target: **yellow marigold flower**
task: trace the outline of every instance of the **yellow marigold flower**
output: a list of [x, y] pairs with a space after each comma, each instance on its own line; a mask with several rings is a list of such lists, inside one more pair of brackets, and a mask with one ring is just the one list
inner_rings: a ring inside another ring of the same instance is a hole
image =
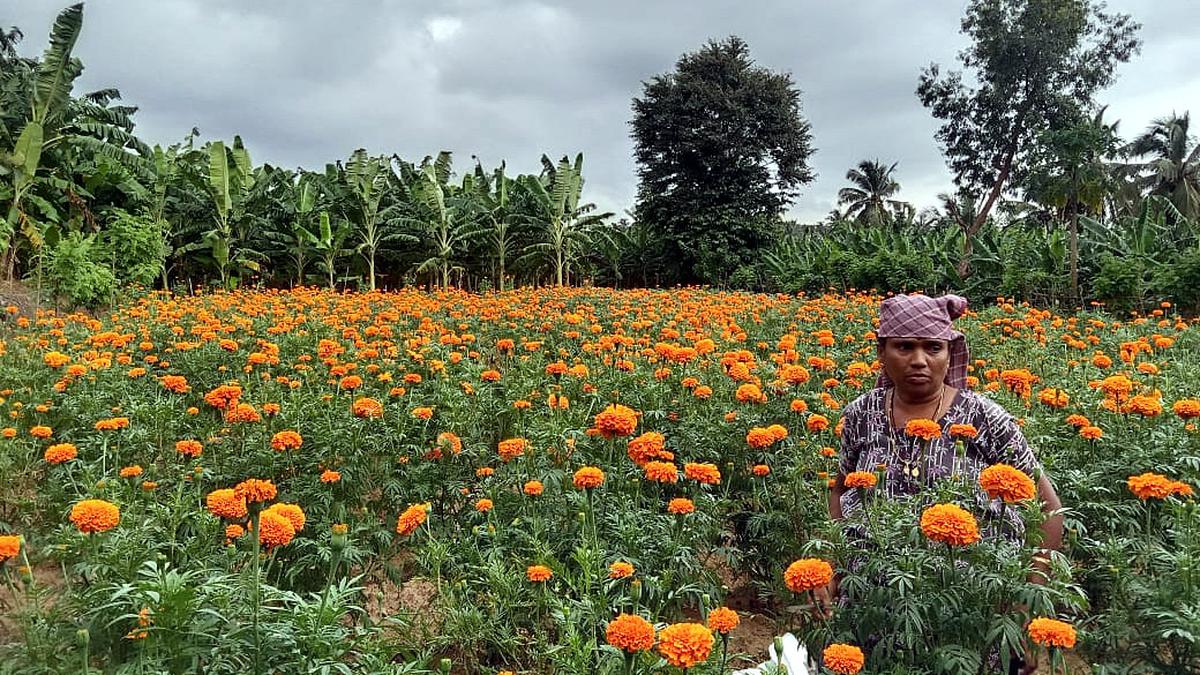
[[105, 532], [117, 526], [120, 520], [120, 510], [115, 504], [99, 499], [88, 499], [77, 503], [72, 507], [69, 518], [79, 531], [86, 534]]
[[819, 559], [808, 558], [794, 561], [784, 572], [784, 580], [789, 589], [797, 593], [803, 593], [827, 586], [832, 581], [834, 572], [830, 563]]
[[865, 662], [864, 654], [859, 647], [835, 642], [824, 649], [822, 655], [822, 663], [828, 669], [840, 675], [854, 675], [861, 670]]
[[576, 488], [583, 489], [593, 489], [603, 484], [605, 476], [604, 472], [597, 467], [591, 466], [585, 466], [576, 471], [573, 477], [573, 483]]
[[725, 607], [718, 607], [709, 612], [707, 624], [709, 629], [721, 634], [726, 635], [740, 624], [740, 618], [736, 611]]
[[1036, 487], [1032, 478], [1019, 469], [1006, 464], [996, 464], [987, 467], [980, 472], [978, 479], [979, 484], [992, 499], [999, 498], [1008, 503], [1013, 503], [1032, 499], [1036, 494]]
[[1033, 618], [1028, 625], [1028, 633], [1032, 641], [1041, 646], [1069, 649], [1074, 647], [1076, 640], [1076, 631], [1071, 625], [1058, 620], [1045, 617]]
[[670, 665], [680, 668], [691, 668], [707, 660], [711, 652], [714, 640], [712, 633], [707, 627], [697, 623], [676, 623], [666, 627], [659, 634], [658, 652]]
[[44, 460], [49, 463], [54, 465], [61, 464], [76, 459], [78, 454], [76, 446], [70, 443], [62, 443], [49, 446], [44, 453]]
[[928, 539], [953, 546], [966, 546], [979, 541], [981, 537], [976, 520], [969, 512], [954, 504], [937, 504], [924, 510], [920, 520], [921, 530]]

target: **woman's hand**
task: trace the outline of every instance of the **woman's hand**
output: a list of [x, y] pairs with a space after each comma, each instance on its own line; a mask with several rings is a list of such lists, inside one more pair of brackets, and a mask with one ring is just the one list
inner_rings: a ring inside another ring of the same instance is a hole
[[838, 598], [839, 588], [839, 581], [837, 576], [835, 575], [828, 585], [813, 591], [813, 596], [816, 602], [812, 610], [815, 616], [826, 619], [831, 618], [833, 613], [833, 607]]

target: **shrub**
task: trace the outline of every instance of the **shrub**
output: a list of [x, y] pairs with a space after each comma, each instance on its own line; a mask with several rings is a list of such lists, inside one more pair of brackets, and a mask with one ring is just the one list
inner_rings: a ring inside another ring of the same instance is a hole
[[117, 285], [116, 277], [108, 266], [102, 262], [106, 256], [95, 235], [84, 235], [78, 232], [73, 232], [59, 240], [48, 255], [45, 270], [47, 284], [53, 292], [73, 305], [95, 307], [111, 300]]

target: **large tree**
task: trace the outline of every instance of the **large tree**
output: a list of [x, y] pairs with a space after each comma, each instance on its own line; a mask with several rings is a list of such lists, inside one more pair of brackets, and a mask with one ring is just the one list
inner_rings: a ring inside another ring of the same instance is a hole
[[667, 242], [669, 258], [677, 262], [680, 282], [722, 282], [741, 265], [754, 261], [756, 251], [768, 243], [784, 209], [814, 176], [807, 162], [812, 152], [810, 126], [800, 113], [800, 94], [790, 76], [754, 64], [746, 43], [734, 36], [720, 42], [712, 41], [696, 52], [683, 55], [672, 72], [657, 76], [645, 83], [642, 97], [633, 100], [632, 132], [640, 182], [636, 210], [637, 219], [656, 228]]
[[1116, 64], [1128, 61], [1141, 45], [1136, 35], [1139, 26], [1128, 15], [1107, 13], [1101, 5], [1088, 0], [970, 0], [960, 28], [972, 43], [959, 54], [959, 61], [969, 75], [966, 79], [961, 72], [942, 73], [938, 64], [932, 64], [921, 75], [916, 95], [942, 124], [936, 133], [959, 188], [979, 195], [981, 205], [965, 234], [960, 274], [969, 274], [968, 262], [973, 237], [983, 225], [1002, 193], [1023, 181], [1041, 132], [1071, 124], [1093, 108], [1095, 93], [1114, 82]]
[[1185, 218], [1200, 218], [1200, 147], [1190, 132], [1190, 115], [1185, 113], [1154, 120], [1146, 131], [1131, 141], [1125, 150], [1129, 155], [1145, 160], [1126, 166], [1127, 172], [1136, 176], [1140, 185], [1150, 194], [1166, 197]]

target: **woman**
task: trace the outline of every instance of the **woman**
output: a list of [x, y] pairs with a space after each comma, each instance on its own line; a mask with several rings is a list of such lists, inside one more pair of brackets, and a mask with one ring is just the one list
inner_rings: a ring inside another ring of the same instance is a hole
[[[844, 411], [839, 474], [830, 494], [829, 509], [832, 517], [839, 520], [861, 509], [858, 491], [845, 488], [845, 475], [855, 471], [875, 472], [880, 464], [887, 467], [880, 498], [890, 499], [919, 493], [956, 470], [955, 443], [945, 431], [953, 424], [971, 424], [979, 434], [967, 446], [966, 456], [957, 462], [957, 469], [975, 484], [982, 469], [999, 462], [1012, 465], [1035, 478], [1043, 511], [1050, 514], [1042, 526], [1044, 549], [1034, 556], [1038, 571], [1030, 575], [1030, 582], [1042, 583], [1048, 570], [1047, 549], [1060, 549], [1063, 527], [1060, 501], [1013, 417], [994, 401], [966, 389], [968, 354], [964, 336], [952, 328], [952, 321], [966, 312], [967, 300], [954, 294], [936, 298], [919, 295], [898, 295], [882, 301], [878, 333], [878, 355], [882, 369], [875, 388], [853, 401]], [[903, 433], [908, 420], [925, 418], [940, 422], [944, 432], [923, 451], [923, 444]], [[988, 500], [981, 490], [979, 499], [997, 519], [1004, 512], [1008, 525], [1002, 530], [1017, 541], [1023, 541], [1024, 525], [1017, 509], [1001, 510], [999, 500]], [[1020, 672], [1033, 673], [1037, 664], [1028, 655]], [[829, 594], [836, 595], [836, 579]]]

